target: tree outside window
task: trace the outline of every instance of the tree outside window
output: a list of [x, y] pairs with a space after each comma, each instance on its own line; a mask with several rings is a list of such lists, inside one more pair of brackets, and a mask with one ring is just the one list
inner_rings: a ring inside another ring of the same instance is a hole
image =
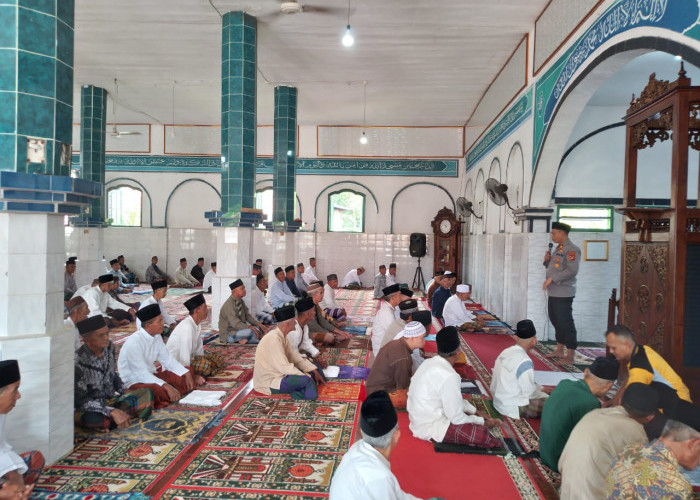
[[345, 190], [329, 194], [328, 212], [328, 232], [364, 232], [364, 217], [365, 195], [351, 190]]
[[108, 217], [111, 221], [111, 225], [116, 226], [134, 226], [141, 227], [142, 213], [142, 191], [128, 186], [121, 186], [107, 191], [107, 207]]

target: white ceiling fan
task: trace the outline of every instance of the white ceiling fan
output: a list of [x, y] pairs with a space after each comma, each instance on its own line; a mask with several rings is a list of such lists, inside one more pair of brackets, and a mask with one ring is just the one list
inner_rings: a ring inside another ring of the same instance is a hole
[[122, 131], [118, 130], [117, 122], [118, 124], [116, 109], [116, 102], [118, 99], [118, 83], [116, 77], [114, 80], [114, 95], [112, 95], [113, 112], [113, 116], [114, 122], [111, 127], [110, 131], [108, 133], [111, 137], [119, 139], [123, 136], [132, 135], [141, 135], [141, 132], [137, 131]]
[[279, 11], [264, 17], [281, 16], [303, 13], [334, 14], [343, 13], [345, 9], [341, 8], [317, 5], [303, 4], [297, 0], [290, 1], [281, 1]]

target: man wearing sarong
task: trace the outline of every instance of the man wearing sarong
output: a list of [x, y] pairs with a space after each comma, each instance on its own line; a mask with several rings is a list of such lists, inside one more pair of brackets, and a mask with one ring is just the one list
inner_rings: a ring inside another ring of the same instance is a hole
[[74, 351], [77, 351], [81, 345], [81, 340], [76, 324], [88, 317], [89, 310], [87, 304], [81, 296], [75, 296], [67, 302], [66, 307], [68, 310], [68, 316], [64, 321], [65, 328], [73, 331], [74, 335]]
[[379, 354], [386, 329], [395, 321], [395, 309], [401, 301], [402, 297], [399, 286], [395, 284], [385, 288], [382, 290], [383, 296], [383, 300], [379, 310], [376, 314], [373, 321], [371, 338], [372, 348], [375, 358]]
[[344, 322], [347, 318], [347, 314], [346, 310], [338, 305], [335, 295], [335, 291], [338, 287], [338, 278], [336, 274], [329, 274], [327, 277], [327, 281], [323, 288], [324, 288], [323, 298], [319, 304], [325, 313], [340, 323]]
[[492, 435], [488, 429], [499, 425], [500, 421], [481, 414], [467, 400], [462, 398], [460, 376], [453, 368], [454, 363], [459, 359], [460, 349], [459, 335], [455, 327], [444, 327], [436, 336], [438, 355], [423, 362], [413, 376], [409, 387], [407, 406], [410, 422], [409, 427], [415, 437], [421, 439], [447, 443], [467, 445], [490, 449], [501, 445], [501, 441]]
[[266, 277], [260, 274], [255, 277], [255, 285], [252, 290], [251, 305], [251, 311], [254, 317], [264, 325], [271, 325], [275, 323], [274, 316], [273, 317], [274, 310], [270, 305], [265, 295], [268, 285]]
[[180, 265], [176, 271], [174, 277], [175, 282], [178, 286], [186, 288], [195, 287], [200, 286], [200, 282], [192, 276], [190, 272], [187, 269], [187, 259], [184, 257], [180, 259]]
[[247, 344], [245, 343], [257, 344], [262, 336], [269, 331], [271, 327], [263, 324], [251, 315], [246, 305], [242, 299], [246, 294], [246, 289], [242, 279], [238, 279], [228, 285], [231, 290], [231, 295], [224, 303], [221, 308], [218, 325], [219, 331], [219, 343], [223, 344], [232, 343]]
[[314, 364], [300, 355], [298, 351], [291, 346], [286, 337], [295, 327], [295, 306], [285, 306], [275, 310], [276, 328], [263, 337], [256, 350], [253, 380], [254, 389], [263, 394], [289, 394], [294, 399], [316, 400], [318, 396], [317, 385], [326, 383]]
[[[193, 377], [192, 372], [172, 357], [166, 348], [161, 335], [164, 325], [159, 306], [154, 303], [136, 312], [141, 322], [141, 327], [126, 340], [121, 350], [118, 361], [119, 374], [129, 390], [140, 388], [147, 388], [153, 391], [155, 398], [154, 408], [162, 408], [178, 400], [183, 396], [193, 390], [195, 386], [204, 384], [205, 380], [199, 375]], [[156, 361], [161, 365], [158, 369], [155, 364]]]
[[148, 266], [145, 272], [145, 280], [147, 283], [151, 283], [154, 281], [163, 280], [167, 280], [167, 275], [157, 266], [158, 260], [158, 256], [153, 256], [151, 260], [151, 265]]
[[188, 316], [175, 327], [166, 345], [167, 349], [174, 359], [184, 366], [190, 366], [195, 374], [206, 378], [214, 375], [224, 370], [226, 366], [225, 359], [219, 354], [204, 350], [201, 332], [201, 322], [206, 319], [208, 311], [204, 296], [201, 292], [185, 301], [184, 305], [189, 312]]
[[[158, 304], [164, 321], [164, 334], [169, 334], [172, 330], [177, 325], [177, 321], [168, 313], [162, 301], [162, 300], [167, 294], [168, 287], [166, 279], [159, 281], [155, 281], [151, 284], [153, 292], [153, 295], [141, 303], [140, 308], [142, 308], [152, 304]], [[137, 317], [136, 323], [137, 329], [140, 328], [140, 321]]]
[[309, 334], [308, 323], [315, 317], [315, 305], [311, 297], [306, 297], [299, 300], [294, 306], [297, 312], [294, 328], [287, 336], [287, 340], [293, 348], [297, 350], [302, 356], [306, 357], [321, 369], [327, 368], [328, 364], [323, 358], [320, 351], [314, 346]]
[[324, 289], [321, 282], [313, 282], [307, 289], [307, 293], [312, 299], [315, 305], [315, 315], [308, 324], [310, 338], [315, 342], [327, 345], [332, 345], [340, 341], [350, 338], [350, 334], [339, 329], [335, 320], [326, 314], [320, 305], [324, 295]]
[[116, 358], [114, 344], [110, 341], [108, 326], [102, 316], [93, 316], [76, 324], [84, 344], [76, 352], [75, 362], [74, 395], [75, 423], [86, 430], [105, 432], [115, 429], [124, 429], [131, 425], [132, 420], [147, 420], [152, 413], [154, 402], [153, 392], [149, 389], [143, 388], [127, 391], [125, 386], [116, 370]]
[[[114, 277], [111, 273], [99, 276], [97, 285], [91, 287], [84, 292], [82, 296], [88, 305], [89, 311], [89, 316], [101, 315], [105, 317], [110, 327], [123, 326], [130, 323], [135, 317], [135, 310], [127, 305], [112, 298], [109, 293], [113, 286]], [[109, 308], [112, 312], [108, 313]]]

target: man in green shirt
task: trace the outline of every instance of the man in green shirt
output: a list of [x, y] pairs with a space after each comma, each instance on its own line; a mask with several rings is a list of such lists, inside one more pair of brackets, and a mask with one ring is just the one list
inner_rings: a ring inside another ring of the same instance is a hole
[[559, 472], [557, 466], [562, 452], [572, 430], [583, 416], [592, 410], [601, 407], [601, 403], [598, 398], [603, 396], [609, 391], [617, 377], [619, 365], [613, 358], [598, 357], [585, 371], [583, 381], [564, 380], [559, 383], [544, 404], [541, 420], [540, 435], [540, 453], [541, 461], [553, 470]]

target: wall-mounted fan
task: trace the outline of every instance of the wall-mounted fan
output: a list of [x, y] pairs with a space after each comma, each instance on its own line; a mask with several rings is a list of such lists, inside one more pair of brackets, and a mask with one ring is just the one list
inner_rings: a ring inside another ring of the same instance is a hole
[[462, 217], [466, 219], [473, 215], [477, 220], [481, 220], [483, 218], [476, 214], [473, 209], [473, 203], [465, 198], [460, 196], [456, 201], [457, 214]]
[[516, 224], [519, 222], [515, 216], [514, 211], [509, 202], [507, 192], [508, 188], [507, 184], [503, 184], [493, 178], [488, 178], [485, 183], [485, 189], [487, 192], [489, 197], [493, 203], [499, 206], [507, 205], [508, 209], [508, 212], [511, 216]]

